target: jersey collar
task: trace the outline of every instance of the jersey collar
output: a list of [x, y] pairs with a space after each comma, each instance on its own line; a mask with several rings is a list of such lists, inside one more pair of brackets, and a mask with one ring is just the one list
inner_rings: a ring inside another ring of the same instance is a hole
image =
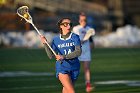
[[60, 34], [60, 39], [63, 40], [69, 40], [71, 38], [72, 32], [71, 32], [68, 38], [65, 38], [67, 39], [62, 38], [62, 34]]

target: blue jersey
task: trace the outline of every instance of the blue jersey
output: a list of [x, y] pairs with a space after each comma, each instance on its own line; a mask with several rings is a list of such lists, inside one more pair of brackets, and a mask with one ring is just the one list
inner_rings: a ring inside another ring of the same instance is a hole
[[[61, 38], [61, 34], [55, 37], [54, 38], [52, 42], [52, 47], [55, 52], [61, 55], [66, 55], [74, 51], [75, 50], [75, 46], [81, 46], [80, 40], [78, 35], [77, 35], [73, 33], [71, 33], [69, 37], [65, 39]], [[80, 69], [80, 65], [78, 57], [76, 57], [72, 59], [63, 59], [62, 61], [62, 65], [61, 63], [56, 61], [56, 70], [63, 70], [65, 71], [78, 70]]]

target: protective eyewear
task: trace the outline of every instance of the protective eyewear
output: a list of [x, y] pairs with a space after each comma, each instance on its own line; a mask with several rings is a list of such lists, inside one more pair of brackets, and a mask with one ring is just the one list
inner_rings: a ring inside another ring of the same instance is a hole
[[69, 26], [67, 25], [72, 26], [72, 23], [69, 23], [66, 22], [59, 24], [62, 25], [65, 27]]

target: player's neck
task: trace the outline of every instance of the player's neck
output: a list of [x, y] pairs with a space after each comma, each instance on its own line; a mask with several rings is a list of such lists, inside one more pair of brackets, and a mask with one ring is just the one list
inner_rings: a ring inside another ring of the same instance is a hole
[[69, 33], [63, 34], [60, 36], [65, 39], [69, 37], [71, 33], [72, 32], [67, 32]]
[[70, 33], [70, 31], [66, 30], [64, 31], [63, 31], [62, 35], [66, 35]]

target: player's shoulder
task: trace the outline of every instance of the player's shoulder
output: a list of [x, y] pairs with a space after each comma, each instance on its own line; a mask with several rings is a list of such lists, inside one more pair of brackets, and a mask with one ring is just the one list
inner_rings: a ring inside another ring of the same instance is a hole
[[73, 27], [77, 28], [75, 27], [80, 27], [80, 25], [77, 25]]
[[72, 36], [78, 36], [78, 35], [72, 32], [71, 31]]
[[77, 25], [72, 28], [74, 29], [78, 29], [82, 27], [79, 25]]
[[72, 32], [72, 38], [79, 38], [79, 35], [76, 34]]
[[72, 30], [72, 32], [73, 32], [79, 35], [79, 29], [83, 28], [79, 25], [75, 26], [74, 26]]

